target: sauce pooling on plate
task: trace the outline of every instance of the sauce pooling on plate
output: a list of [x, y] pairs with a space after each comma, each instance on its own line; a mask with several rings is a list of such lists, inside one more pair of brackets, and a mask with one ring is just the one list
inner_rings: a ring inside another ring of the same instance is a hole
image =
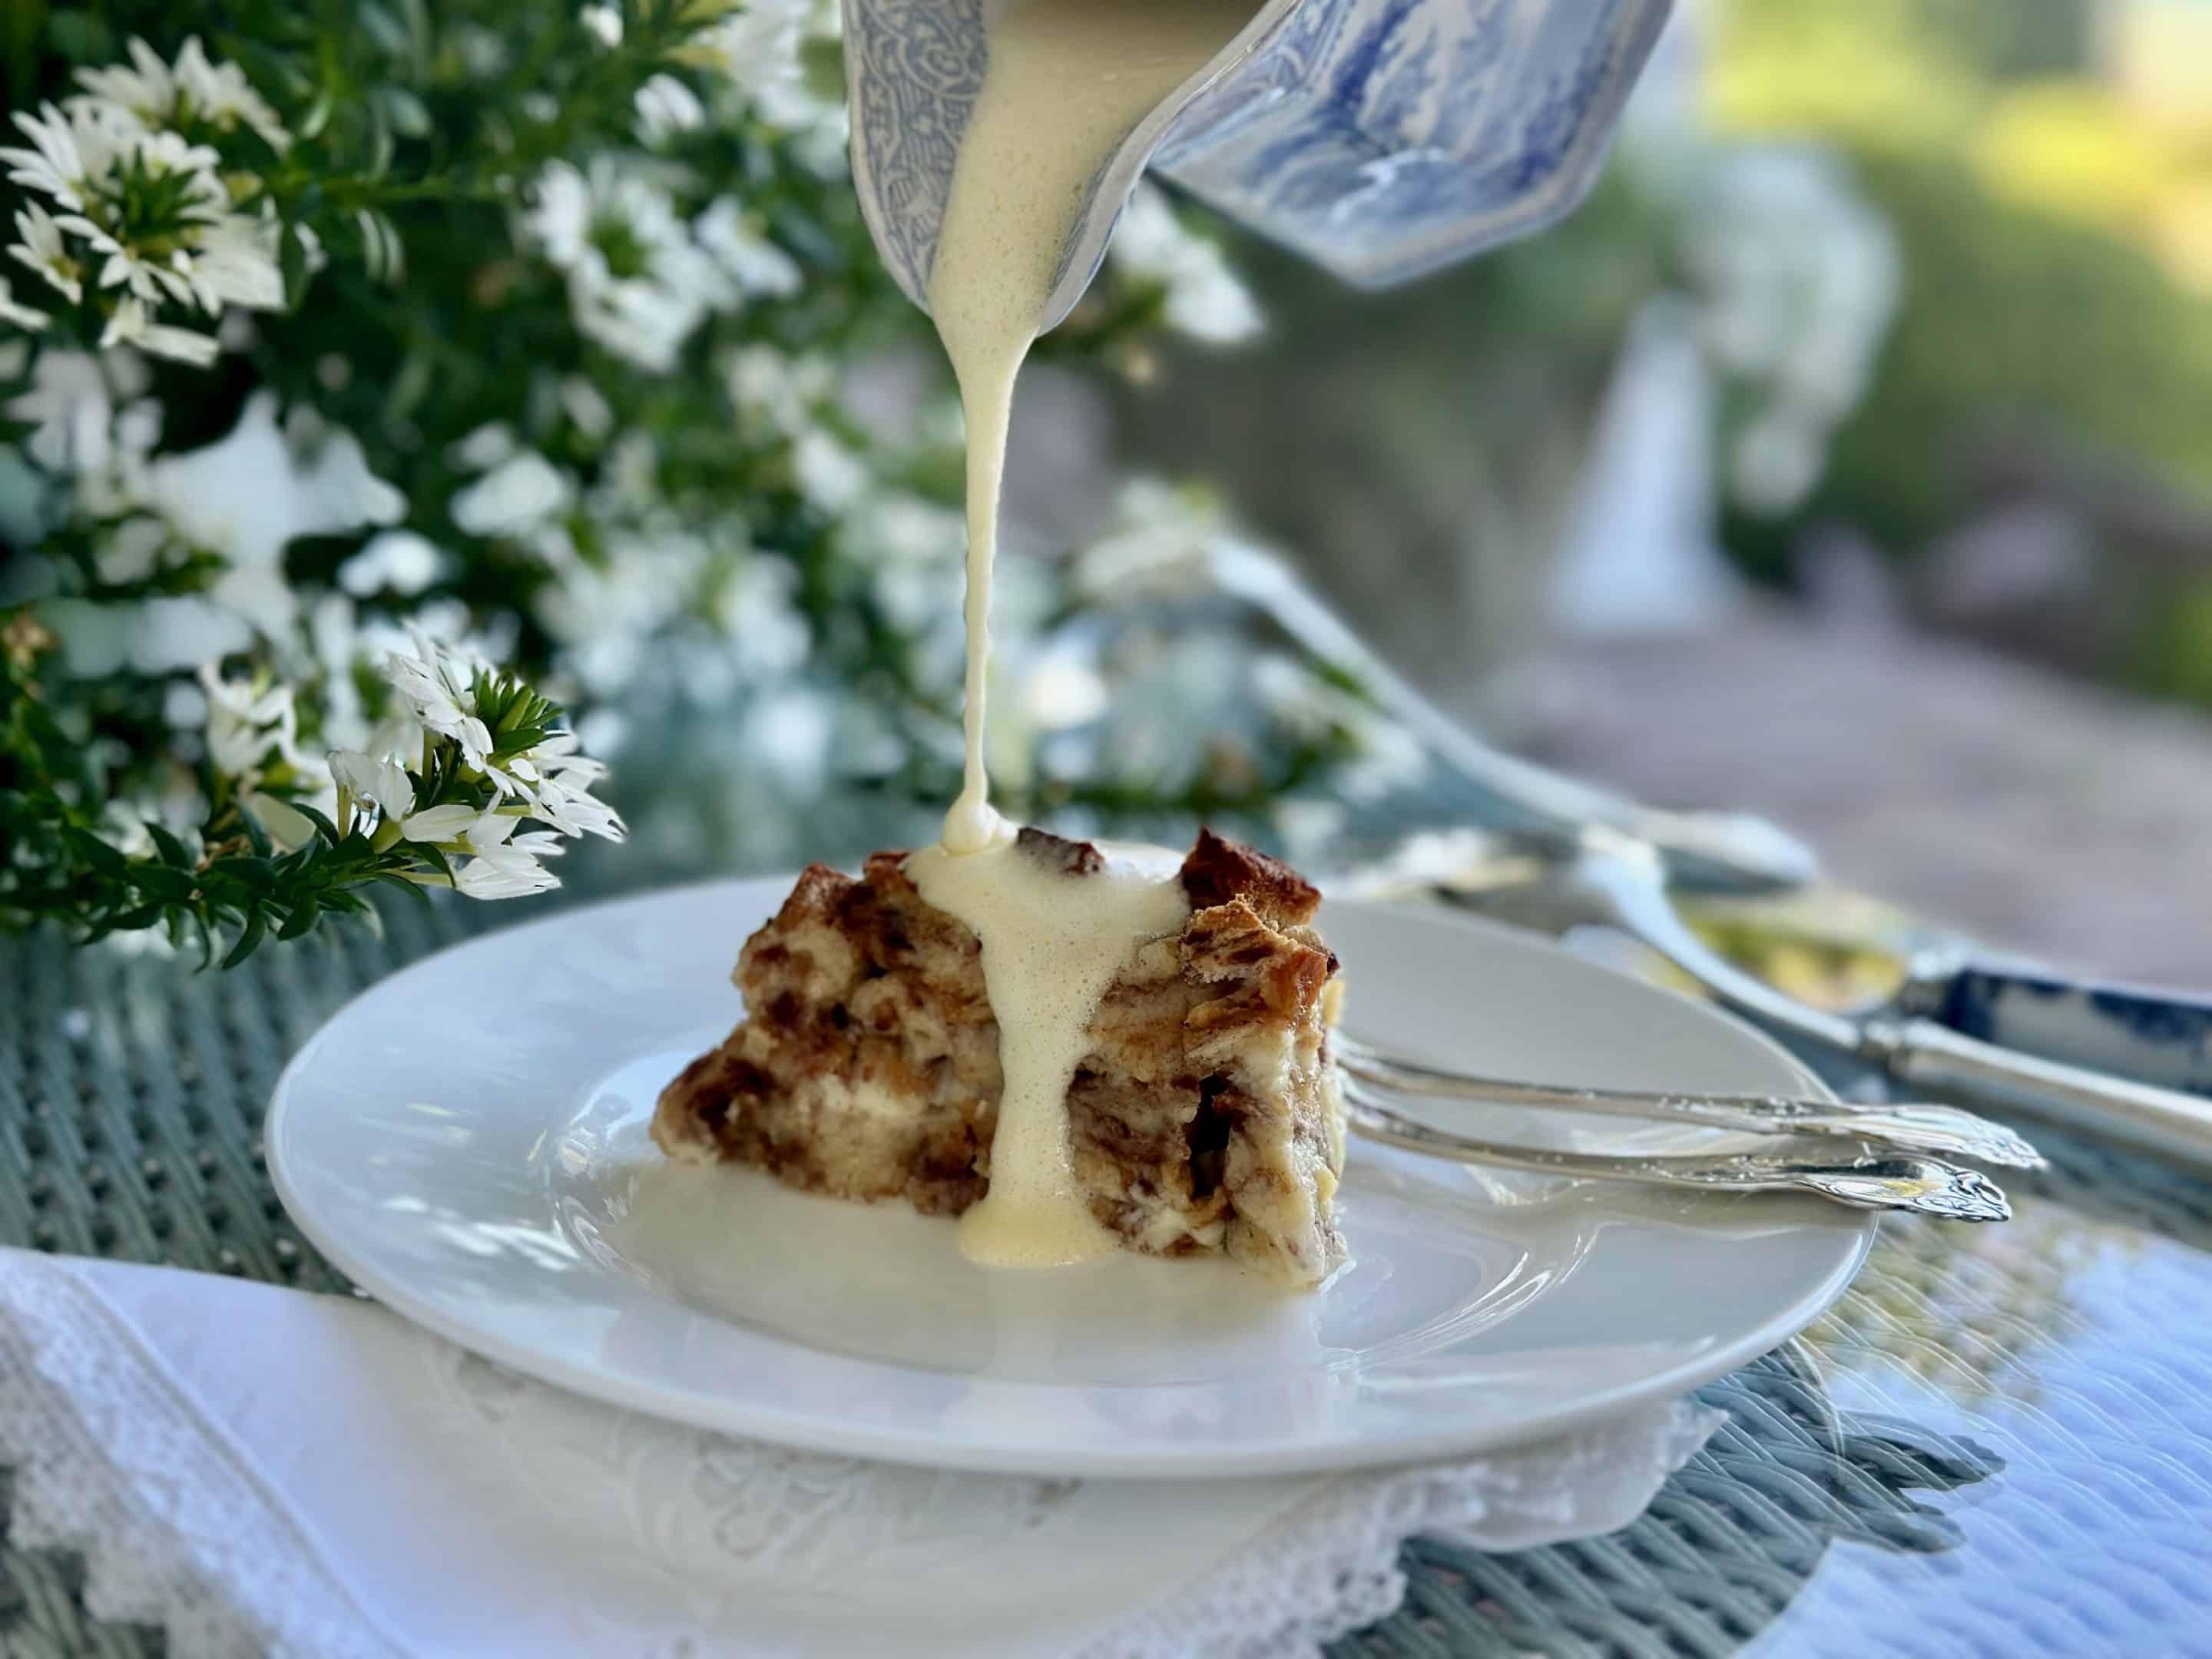
[[1042, 864], [1016, 846], [1014, 830], [990, 807], [984, 756], [988, 623], [1000, 485], [1015, 379], [1055, 286], [1066, 246], [1098, 172], [1136, 123], [1219, 52], [1255, 15], [1258, 0], [1009, 0], [989, 30], [987, 73], [959, 150], [930, 281], [930, 307], [957, 378], [966, 416], [968, 532], [963, 784], [936, 847], [913, 855], [907, 868], [924, 899], [966, 924], [981, 939], [986, 985], [1000, 1027], [1004, 1081], [987, 1196], [962, 1218], [961, 1245], [975, 1260], [995, 1265], [1048, 1266], [1109, 1252], [1115, 1242], [1088, 1211], [1070, 1165], [1063, 1103], [1099, 998], [1140, 940], [1174, 931], [1188, 914], [1173, 855], [1147, 848], [1108, 848], [1102, 869], [1074, 875]]

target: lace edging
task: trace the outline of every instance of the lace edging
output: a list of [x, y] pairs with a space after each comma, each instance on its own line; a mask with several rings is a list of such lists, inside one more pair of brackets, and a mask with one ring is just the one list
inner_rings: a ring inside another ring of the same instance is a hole
[[[1700, 1448], [1726, 1415], [1677, 1401], [1656, 1419], [1649, 1414], [1587, 1431], [1550, 1447], [1459, 1464], [1329, 1480], [1263, 1534], [1240, 1547], [1190, 1601], [1151, 1608], [1081, 1649], [1077, 1659], [1155, 1659], [1169, 1654], [1217, 1659], [1309, 1659], [1329, 1642], [1390, 1615], [1402, 1601], [1407, 1583], [1397, 1560], [1403, 1540], [1422, 1534], [1458, 1536], [1480, 1547], [1520, 1548], [1553, 1531], [1565, 1536], [1624, 1525], [1643, 1510], [1662, 1480]], [[1617, 1479], [1622, 1459], [1635, 1459], [1647, 1477], [1638, 1490], [1614, 1494], [1607, 1519], [1593, 1527], [1571, 1512], [1581, 1475], [1611, 1465]]]
[[347, 1659], [399, 1659], [400, 1650], [383, 1637], [322, 1559], [319, 1550], [241, 1453], [202, 1412], [127, 1321], [94, 1287], [59, 1261], [25, 1252], [8, 1252], [14, 1258], [0, 1278], [0, 1454], [15, 1469], [10, 1538], [18, 1547], [60, 1547], [80, 1553], [87, 1571], [86, 1606], [98, 1619], [162, 1628], [173, 1659], [223, 1659], [272, 1654]]

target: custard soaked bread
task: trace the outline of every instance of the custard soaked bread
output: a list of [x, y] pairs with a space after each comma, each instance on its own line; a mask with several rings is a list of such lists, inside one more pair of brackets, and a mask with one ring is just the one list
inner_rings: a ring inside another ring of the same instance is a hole
[[[1093, 1215], [1129, 1249], [1169, 1255], [1223, 1250], [1292, 1283], [1317, 1282], [1343, 1257], [1332, 1207], [1344, 1152], [1342, 1108], [1327, 1040], [1337, 1000], [1337, 963], [1312, 927], [1318, 892], [1283, 863], [1203, 831], [1178, 874], [1189, 910], [1179, 930], [1139, 942], [1097, 1005], [1066, 1097], [1068, 1145], [1074, 1176]], [[722, 1045], [690, 1064], [661, 1095], [652, 1133], [671, 1157], [753, 1164], [799, 1188], [856, 1200], [902, 1197], [925, 1212], [959, 1214], [987, 1192], [1001, 1081], [999, 1036], [975, 933], [920, 897], [897, 853], [872, 856], [858, 881], [818, 865], [806, 871], [778, 915], [744, 944], [735, 975], [749, 1013]], [[1078, 881], [1102, 868], [1097, 848], [1024, 829], [1020, 850]]]

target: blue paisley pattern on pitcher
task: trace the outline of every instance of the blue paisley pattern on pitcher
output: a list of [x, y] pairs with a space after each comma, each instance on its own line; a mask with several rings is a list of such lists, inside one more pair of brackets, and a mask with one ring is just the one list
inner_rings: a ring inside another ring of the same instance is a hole
[[880, 252], [903, 290], [922, 304], [959, 144], [981, 84], [986, 64], [983, 0], [844, 0], [845, 49], [854, 176], [864, 213]]
[[[1667, 15], [1668, 0], [1267, 0], [1259, 39], [1168, 120], [1151, 122], [1158, 170], [1221, 211], [1354, 283], [1375, 287], [1405, 280], [1541, 228], [1572, 208], [1593, 179], [1626, 95]], [[856, 177], [879, 247], [905, 291], [921, 301], [956, 154], [986, 63], [982, 0], [844, 0]], [[1094, 189], [1126, 188], [1134, 173], [1120, 164], [1103, 170]], [[1094, 240], [1068, 252], [1094, 265], [1102, 246]]]

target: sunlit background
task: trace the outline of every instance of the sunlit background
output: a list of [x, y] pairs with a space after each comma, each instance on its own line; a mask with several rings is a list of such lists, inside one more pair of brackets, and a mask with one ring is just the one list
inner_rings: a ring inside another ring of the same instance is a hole
[[1127, 450], [1154, 463], [1190, 456], [1432, 691], [1499, 738], [1675, 804], [1740, 805], [1773, 813], [1812, 839], [1845, 878], [2022, 945], [2142, 973], [2205, 977], [2212, 925], [2212, 5], [2185, 0], [1711, 0], [1681, 7], [1638, 93], [1613, 163], [1586, 206], [1553, 232], [1408, 292], [1356, 297], [1260, 248], [1237, 247], [1272, 324], [1268, 343], [1226, 360], [1176, 357], [1123, 405]]

